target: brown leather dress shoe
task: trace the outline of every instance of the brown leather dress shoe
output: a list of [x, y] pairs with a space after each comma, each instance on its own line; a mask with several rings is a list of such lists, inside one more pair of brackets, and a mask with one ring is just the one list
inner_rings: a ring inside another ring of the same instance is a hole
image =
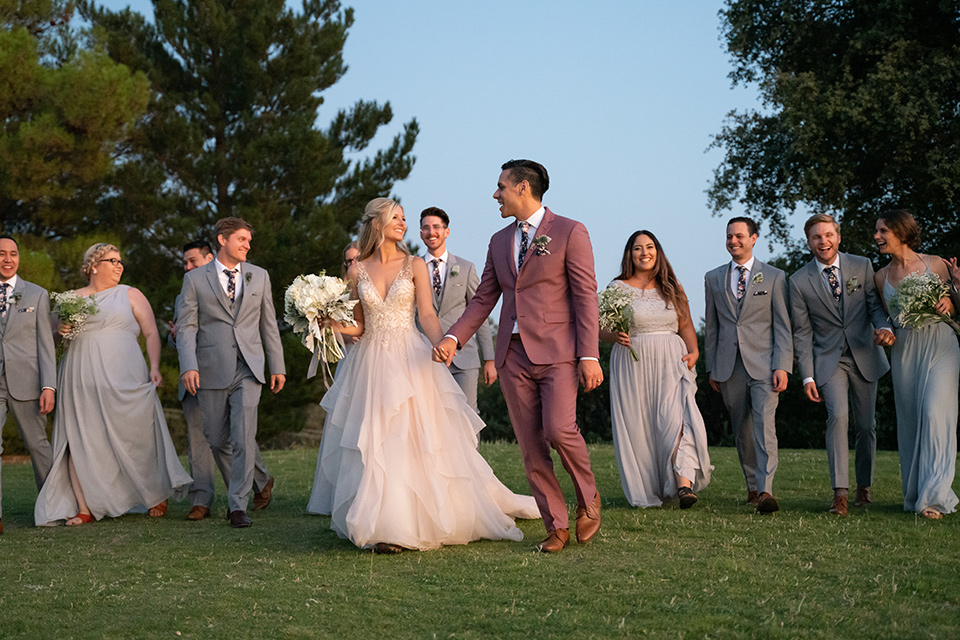
[[870, 487], [857, 487], [854, 505], [858, 507], [862, 507], [872, 503], [872, 499]]
[[228, 517], [231, 527], [236, 528], [246, 528], [251, 526], [252, 522], [243, 510], [236, 510], [229, 513]]
[[561, 551], [568, 545], [570, 537], [568, 529], [556, 529], [548, 532], [548, 537], [536, 546], [536, 550], [546, 553], [553, 553]]
[[0, 519], [0, 534], [4, 533], [3, 532], [2, 519]]
[[746, 503], [750, 505], [757, 505], [759, 502], [759, 495], [757, 491], [749, 490], [748, 489], [748, 493]]
[[769, 514], [779, 510], [779, 505], [777, 500], [769, 492], [761, 492], [758, 497], [757, 510], [760, 514]]
[[598, 492], [589, 506], [585, 507], [578, 506], [576, 513], [576, 539], [579, 544], [584, 544], [590, 541], [600, 529], [601, 521], [600, 511], [601, 507], [601, 500]]
[[844, 516], [848, 515], [848, 495], [835, 495], [833, 499], [832, 505], [827, 512], [837, 515]]
[[191, 521], [200, 521], [210, 516], [210, 509], [201, 505], [194, 505], [186, 516], [186, 520]]
[[253, 511], [257, 511], [265, 509], [268, 507], [272, 500], [272, 491], [274, 484], [274, 477], [270, 476], [269, 480], [260, 492], [255, 492], [253, 499]]

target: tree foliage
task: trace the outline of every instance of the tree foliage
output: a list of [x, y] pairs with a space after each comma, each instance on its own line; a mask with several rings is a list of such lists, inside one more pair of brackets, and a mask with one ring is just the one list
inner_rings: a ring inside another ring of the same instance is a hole
[[391, 105], [359, 100], [352, 108], [333, 114], [325, 130], [316, 125], [323, 93], [347, 72], [341, 53], [354, 15], [334, 0], [305, 0], [299, 13], [287, 8], [283, 0], [154, 0], [154, 23], [128, 10], [114, 13], [82, 1], [81, 12], [91, 21], [113, 59], [148, 75], [153, 92], [149, 108], [109, 187], [101, 194], [99, 224], [121, 229], [133, 276], [155, 291], [168, 279], [176, 287], [180, 279], [159, 265], [172, 266], [183, 243], [201, 236], [210, 240], [214, 222], [225, 215], [246, 218], [256, 229], [250, 259], [270, 271], [277, 291], [301, 272], [339, 266], [340, 254], [369, 199], [390, 193], [395, 182], [408, 176], [413, 164], [412, 150], [418, 130], [415, 119], [406, 124], [390, 146], [365, 159], [354, 159], [368, 146], [380, 127], [392, 121]]
[[128, 68], [109, 59], [102, 51], [78, 49], [69, 23], [74, 13], [73, 2], [41, 0], [19, 2], [0, 0], [0, 135], [0, 212], [5, 230], [48, 235], [71, 217], [83, 217], [91, 212], [77, 195], [99, 182], [111, 171], [116, 146], [129, 135], [133, 123], [144, 113], [148, 99], [147, 78], [142, 74], [132, 74]]
[[762, 97], [763, 109], [731, 113], [713, 145], [726, 151], [707, 194], [715, 214], [740, 201], [750, 213], [768, 222], [774, 238], [786, 243], [790, 227], [789, 216], [799, 208], [832, 213], [841, 219], [846, 249], [864, 249], [870, 242], [874, 220], [880, 211], [893, 207], [910, 209], [923, 227], [926, 250], [955, 256], [960, 248], [960, 228], [956, 208], [960, 191], [960, 14], [956, 0], [729, 0], [721, 14], [726, 42], [735, 66], [730, 75], [734, 83], [757, 83]]

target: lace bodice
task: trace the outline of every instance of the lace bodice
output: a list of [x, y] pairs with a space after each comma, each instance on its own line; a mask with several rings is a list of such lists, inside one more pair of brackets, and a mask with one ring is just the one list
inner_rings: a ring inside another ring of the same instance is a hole
[[631, 324], [631, 335], [646, 333], [678, 333], [678, 318], [675, 309], [667, 308], [666, 304], [657, 289], [639, 290], [619, 280], [615, 280], [612, 284], [624, 290], [631, 296], [633, 313]]
[[415, 288], [412, 273], [412, 257], [407, 258], [387, 292], [383, 300], [362, 263], [358, 263], [358, 293], [364, 313], [364, 336], [384, 344], [407, 332], [416, 332], [415, 320], [416, 306]]

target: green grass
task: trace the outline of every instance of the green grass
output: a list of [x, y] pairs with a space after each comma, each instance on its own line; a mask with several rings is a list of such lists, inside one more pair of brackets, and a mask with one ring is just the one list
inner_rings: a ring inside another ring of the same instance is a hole
[[[225, 497], [220, 486], [215, 517], [196, 524], [183, 521], [189, 505], [175, 502], [163, 520], [134, 515], [76, 528], [33, 528], [32, 511], [36, 493], [29, 464], [3, 465], [4, 533], [0, 538], [0, 638], [497, 638], [534, 636], [548, 638], [956, 638], [960, 630], [960, 514], [933, 523], [903, 512], [896, 453], [880, 452], [872, 507], [842, 519], [825, 513], [831, 495], [824, 451], [781, 451], [776, 490], [783, 510], [765, 518], [744, 505], [745, 492], [734, 449], [711, 449], [717, 469], [699, 504], [687, 512], [672, 507], [642, 510], [629, 507], [622, 495], [611, 445], [595, 445], [590, 450], [604, 504], [602, 532], [593, 543], [548, 556], [530, 552], [544, 534], [540, 521], [522, 521], [525, 542], [480, 542], [428, 552], [380, 556], [358, 550], [329, 530], [329, 518], [304, 514], [314, 471], [316, 450], [266, 451], [266, 462], [277, 478], [274, 502], [267, 511], [253, 514], [253, 528], [233, 531], [225, 521]], [[481, 449], [501, 478], [515, 490], [526, 490], [516, 445], [483, 443]]]

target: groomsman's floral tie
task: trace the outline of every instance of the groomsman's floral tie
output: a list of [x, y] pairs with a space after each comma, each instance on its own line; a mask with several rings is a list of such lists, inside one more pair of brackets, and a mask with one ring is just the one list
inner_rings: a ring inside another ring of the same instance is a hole
[[831, 266], [826, 269], [828, 281], [834, 298], [838, 303], [841, 298], [841, 290], [839, 281], [837, 275], [837, 266]]
[[223, 271], [227, 274], [228, 280], [227, 290], [227, 294], [232, 303], [235, 301], [236, 289], [236, 283], [235, 279], [236, 275], [236, 270], [224, 269]]
[[441, 296], [440, 295], [441, 289], [441, 282], [439, 268], [440, 260], [436, 258], [430, 261], [433, 266], [432, 281], [433, 288], [437, 297]]
[[736, 293], [737, 300], [740, 300], [744, 297], [746, 288], [746, 274], [747, 268], [743, 265], [738, 265], [737, 268], [739, 272], [739, 277], [738, 277]]
[[6, 315], [8, 305], [7, 302], [7, 289], [9, 285], [3, 282], [0, 286], [0, 318], [4, 318]]
[[529, 246], [529, 236], [528, 232], [530, 224], [526, 221], [522, 221], [518, 224], [521, 231], [521, 237], [518, 261], [518, 272], [523, 264], [524, 258]]

